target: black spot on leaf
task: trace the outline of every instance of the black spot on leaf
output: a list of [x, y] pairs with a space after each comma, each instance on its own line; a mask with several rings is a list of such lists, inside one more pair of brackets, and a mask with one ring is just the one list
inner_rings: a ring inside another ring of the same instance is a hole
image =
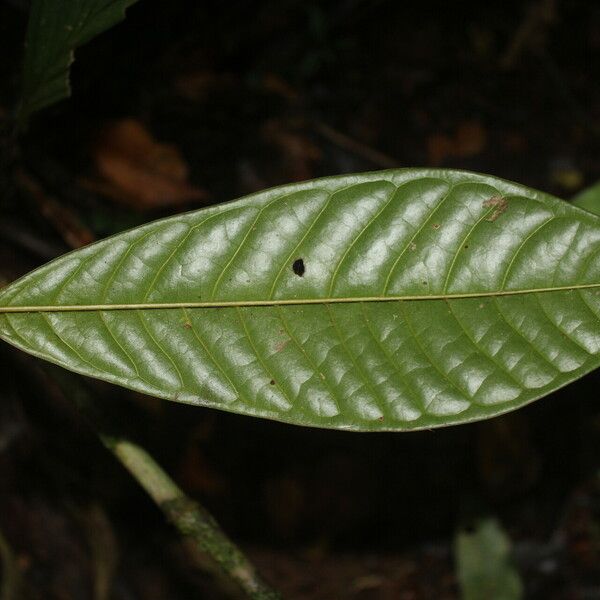
[[300, 259], [295, 260], [292, 266], [292, 269], [295, 274], [301, 277], [304, 275], [305, 271], [305, 267], [304, 262], [302, 258], [298, 258]]

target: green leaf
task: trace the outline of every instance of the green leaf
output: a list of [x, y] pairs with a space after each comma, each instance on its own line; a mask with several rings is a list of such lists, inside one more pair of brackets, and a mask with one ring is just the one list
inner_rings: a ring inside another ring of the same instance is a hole
[[569, 383], [600, 366], [600, 218], [543, 193], [491, 177], [447, 170], [402, 169], [316, 180], [272, 189], [226, 204], [157, 221], [70, 253], [33, 272], [0, 292], [0, 336], [21, 349], [75, 371], [167, 399], [312, 426], [364, 430], [403, 430], [434, 427], [482, 419], [520, 407]]
[[455, 549], [456, 555], [458, 576], [462, 600], [520, 600], [523, 596], [522, 584], [518, 573], [513, 566], [510, 557], [510, 540], [499, 524], [495, 519], [483, 519], [477, 525], [476, 529], [472, 534], [462, 530], [457, 536]]
[[31, 114], [70, 95], [69, 71], [75, 49], [122, 20], [125, 15], [125, 9], [138, 0], [67, 0], [61, 3], [54, 0], [33, 0], [27, 30], [24, 63], [22, 104], [19, 113], [19, 121], [24, 125]]
[[585, 189], [572, 199], [572, 204], [600, 216], [600, 180], [593, 185]]

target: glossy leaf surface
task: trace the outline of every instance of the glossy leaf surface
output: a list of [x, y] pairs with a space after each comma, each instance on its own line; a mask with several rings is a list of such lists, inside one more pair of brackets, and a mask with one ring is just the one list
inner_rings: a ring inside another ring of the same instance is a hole
[[[164, 398], [306, 425], [359, 430], [402, 430], [433, 427], [485, 418], [522, 406], [600, 366], [600, 218], [552, 197], [506, 181], [459, 171], [403, 169], [324, 179], [276, 188], [227, 204], [158, 221], [68, 254], [29, 274], [0, 293], [0, 333], [4, 339], [26, 351], [73, 370]], [[43, 312], [5, 313], [42, 307]]]
[[69, 69], [73, 61], [73, 53], [75, 49], [109, 28], [124, 18], [126, 8], [138, 0], [69, 0], [65, 2], [54, 0], [32, 0], [26, 39], [23, 80], [23, 95], [19, 118], [23, 124], [32, 113], [69, 96]]

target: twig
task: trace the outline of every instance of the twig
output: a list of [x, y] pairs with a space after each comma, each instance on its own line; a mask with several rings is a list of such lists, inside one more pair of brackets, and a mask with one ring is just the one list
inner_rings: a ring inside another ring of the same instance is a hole
[[273, 590], [261, 579], [254, 566], [241, 550], [229, 539], [209, 512], [197, 502], [187, 496], [144, 448], [120, 433], [112, 433], [119, 430], [119, 426], [91, 395], [88, 390], [65, 371], [45, 364], [43, 370], [50, 375], [66, 396], [71, 398], [91, 423], [105, 446], [111, 451], [148, 494], [189, 545], [202, 555], [203, 568], [217, 578], [238, 597], [242, 593], [244, 597], [254, 600], [281, 600], [281, 595]]
[[500, 60], [500, 67], [505, 70], [512, 69], [527, 47], [531, 47], [537, 44], [539, 45], [546, 32], [556, 19], [557, 7], [557, 0], [539, 0], [532, 3], [529, 7], [519, 26], [516, 30]]
[[45, 260], [49, 260], [65, 252], [65, 248], [60, 243], [56, 243], [42, 238], [38, 233], [37, 235], [29, 225], [16, 219], [3, 215], [0, 224], [0, 238], [1, 238], [29, 252], [38, 258]]
[[78, 248], [88, 244], [95, 240], [95, 236], [88, 227], [84, 225], [77, 215], [55, 198], [45, 193], [41, 186], [28, 174], [23, 169], [19, 169], [15, 176], [17, 184], [32, 197], [35, 201], [41, 214], [50, 222], [68, 245], [72, 248]]
[[[345, 134], [316, 118], [303, 116], [302, 120], [306, 126], [334, 145], [349, 153], [359, 157], [381, 168], [399, 168], [399, 162], [394, 158], [376, 149]], [[263, 84], [268, 91], [281, 97], [302, 114], [306, 115], [306, 106], [303, 98], [293, 87], [280, 77], [271, 75], [263, 79]]]
[[398, 167], [399, 164], [397, 160], [352, 138], [347, 135], [336, 130], [330, 126], [319, 121], [313, 121], [312, 124], [314, 130], [327, 140], [343, 149], [364, 159], [382, 168], [391, 168]]

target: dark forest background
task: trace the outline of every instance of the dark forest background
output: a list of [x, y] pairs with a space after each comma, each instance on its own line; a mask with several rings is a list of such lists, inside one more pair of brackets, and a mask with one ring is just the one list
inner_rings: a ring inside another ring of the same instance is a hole
[[[222, 202], [274, 185], [326, 175], [407, 166], [463, 168], [507, 178], [569, 199], [600, 177], [600, 3], [591, 0], [465, 1], [342, 0], [335, 2], [296, 0], [168, 1], [142, 0], [130, 8], [125, 21], [78, 50], [72, 73], [73, 97], [35, 115], [14, 156], [7, 149], [0, 180], [0, 279], [5, 283], [65, 251], [159, 216]], [[482, 516], [496, 516], [509, 534], [528, 599], [600, 599], [600, 410], [597, 373], [521, 411], [488, 422], [409, 434], [358, 434], [302, 428], [160, 401], [96, 382], [87, 382], [100, 402], [119, 405], [129, 425], [190, 495], [203, 501], [273, 583], [290, 599], [457, 599], [453, 536]], [[162, 515], [106, 451], [71, 406], [40, 371], [38, 363], [4, 345], [0, 349], [0, 532], [12, 548], [30, 599], [168, 600], [220, 597], [212, 582], [201, 574]], [[28, 2], [0, 1], [0, 120], [9, 118], [18, 92]], [[11, 159], [22, 165], [17, 183], [8, 174]], [[98, 584], [110, 591], [98, 597]]]

